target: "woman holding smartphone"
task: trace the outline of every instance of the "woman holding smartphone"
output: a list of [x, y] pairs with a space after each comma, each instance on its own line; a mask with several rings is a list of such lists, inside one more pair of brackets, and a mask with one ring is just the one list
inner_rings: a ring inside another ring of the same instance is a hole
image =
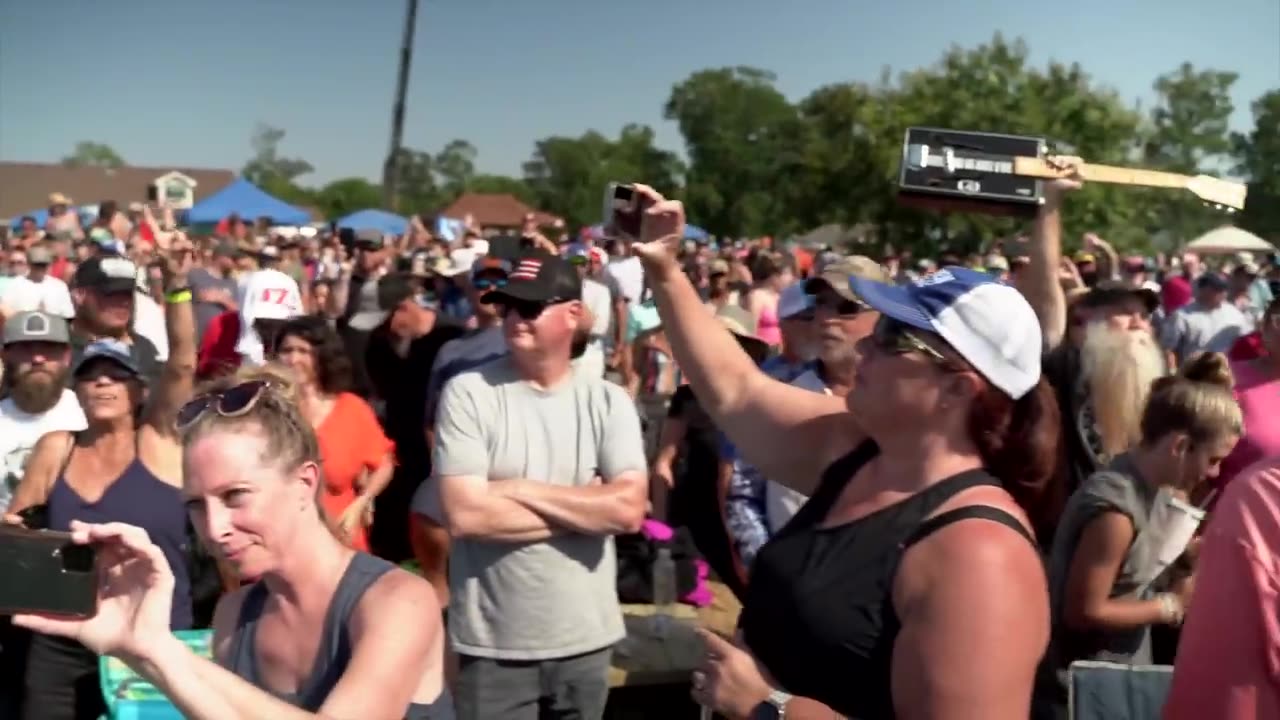
[[314, 431], [294, 402], [294, 390], [285, 375], [261, 367], [218, 380], [177, 414], [184, 452], [184, 497], [200, 537], [242, 576], [261, 580], [222, 597], [214, 617], [214, 661], [198, 657], [167, 630], [175, 578], [166, 556], [142, 528], [121, 523], [71, 525], [75, 542], [97, 544], [106, 569], [96, 616], [85, 621], [27, 615], [14, 616], [17, 625], [74, 639], [96, 652], [116, 656], [159, 689], [191, 720], [290, 720], [316, 717], [379, 720], [453, 720], [452, 702], [443, 682], [444, 632], [434, 592], [426, 580], [345, 545], [329, 528], [318, 501], [322, 488], [319, 444]]

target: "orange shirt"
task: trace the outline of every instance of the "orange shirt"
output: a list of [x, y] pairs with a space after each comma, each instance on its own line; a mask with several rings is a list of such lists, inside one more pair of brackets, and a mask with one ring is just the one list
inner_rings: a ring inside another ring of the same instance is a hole
[[[331, 522], [336, 525], [343, 512], [352, 504], [358, 492], [357, 484], [365, 471], [373, 472], [394, 449], [394, 443], [386, 437], [372, 408], [357, 395], [343, 392], [336, 397], [334, 406], [316, 430], [323, 463], [324, 492], [321, 497], [322, 505]], [[356, 550], [369, 551], [366, 529], [360, 527], [354, 535], [352, 545]]]

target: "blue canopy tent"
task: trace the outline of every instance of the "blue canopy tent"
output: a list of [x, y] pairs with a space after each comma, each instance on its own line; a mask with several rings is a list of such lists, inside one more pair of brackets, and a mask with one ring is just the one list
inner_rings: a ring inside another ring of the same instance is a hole
[[[15, 230], [20, 229], [22, 218], [29, 216], [34, 219], [38, 227], [43, 227], [47, 221], [48, 217], [48, 209], [44, 208], [19, 215], [14, 217], [11, 222], [11, 228]], [[82, 226], [86, 227], [91, 224], [96, 219], [98, 212], [97, 206], [77, 207], [70, 208], [78, 213]]]
[[703, 240], [709, 237], [709, 233], [700, 227], [690, 224], [686, 224], [686, 226], [683, 237], [689, 240]]
[[365, 209], [350, 214], [337, 220], [336, 225], [340, 228], [349, 228], [353, 230], [369, 229], [378, 231], [385, 235], [403, 235], [407, 230], [409, 221], [405, 218], [390, 212], [378, 209]]
[[311, 222], [310, 214], [270, 195], [247, 180], [239, 178], [225, 188], [195, 204], [186, 214], [186, 223], [191, 225], [204, 224], [216, 224], [233, 213], [248, 221], [261, 217], [270, 217], [275, 225], [302, 225]]

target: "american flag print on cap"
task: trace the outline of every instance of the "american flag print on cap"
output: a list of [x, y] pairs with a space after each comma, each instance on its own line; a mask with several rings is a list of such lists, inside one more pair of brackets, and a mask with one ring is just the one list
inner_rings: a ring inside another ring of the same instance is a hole
[[509, 280], [535, 280], [542, 266], [542, 260], [534, 258], [530, 258], [521, 260], [516, 268], [509, 276]]

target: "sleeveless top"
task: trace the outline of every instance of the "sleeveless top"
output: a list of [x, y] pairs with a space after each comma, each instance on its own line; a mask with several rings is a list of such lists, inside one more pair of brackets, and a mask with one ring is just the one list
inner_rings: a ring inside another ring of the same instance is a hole
[[[282, 693], [272, 690], [262, 681], [255, 651], [257, 626], [269, 595], [266, 585], [258, 583], [249, 588], [243, 600], [227, 660], [227, 668], [243, 679], [293, 705], [311, 712], [318, 711], [347, 668], [353, 653], [348, 627], [350, 616], [364, 593], [382, 576], [396, 567], [391, 562], [357, 551], [345, 570], [331, 599], [321, 632], [321, 640], [310, 674], [296, 693]], [[411, 703], [406, 711], [405, 720], [454, 720], [451, 697], [446, 686], [433, 703]]]
[[151, 539], [163, 552], [175, 579], [171, 613], [171, 630], [189, 629], [193, 622], [186, 507], [180, 490], [155, 476], [137, 455], [113, 482], [107, 485], [101, 497], [95, 502], [88, 502], [66, 482], [65, 471], [78, 446], [74, 445], [65, 459], [46, 501], [48, 513], [48, 527], [52, 530], [69, 531], [72, 519], [90, 523], [122, 522], [145, 529]]
[[832, 527], [821, 527], [821, 523], [858, 470], [878, 454], [878, 447], [869, 440], [827, 468], [814, 495], [779, 533], [759, 551], [752, 570], [739, 625], [748, 647], [787, 692], [820, 701], [846, 717], [868, 720], [894, 717], [891, 689], [891, 661], [900, 622], [892, 603], [893, 582], [903, 553], [913, 544], [955, 521], [976, 518], [1007, 525], [1034, 543], [1022, 525], [1007, 512], [985, 505], [962, 507], [928, 518], [940, 505], [963, 490], [978, 486], [1000, 486], [999, 480], [980, 468], [955, 475], [900, 501], [855, 520]]
[[780, 345], [782, 341], [779, 319], [777, 313], [776, 306], [763, 308], [759, 316], [756, 332], [757, 337], [770, 345]]

